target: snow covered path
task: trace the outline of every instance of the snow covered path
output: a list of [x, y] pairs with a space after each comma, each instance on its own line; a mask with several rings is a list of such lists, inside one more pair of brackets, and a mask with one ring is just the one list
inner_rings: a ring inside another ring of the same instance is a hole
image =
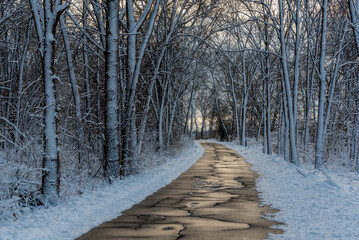
[[201, 145], [205, 148], [204, 156], [189, 169], [168, 185], [149, 196], [143, 201], [122, 213], [122, 215], [93, 229], [77, 240], [147, 239], [152, 240], [172, 240], [176, 239], [191, 240], [249, 240], [261, 240], [267, 237], [269, 232], [279, 234], [283, 231], [271, 229], [270, 226], [277, 225], [277, 222], [269, 221], [263, 218], [263, 213], [272, 213], [277, 210], [271, 210], [267, 207], [260, 208], [258, 193], [255, 189], [255, 182], [257, 175], [250, 168], [250, 164], [246, 163], [240, 155], [221, 144], [205, 142]]
[[252, 164], [252, 169], [256, 171], [260, 175], [256, 182], [257, 190], [261, 192], [260, 197], [264, 199], [263, 204], [270, 204], [274, 208], [280, 209], [280, 211], [269, 218], [276, 221], [286, 223], [286, 225], [279, 227], [284, 230], [284, 234], [280, 235], [270, 235], [269, 239], [302, 240], [359, 240], [359, 178], [358, 174], [351, 172], [344, 172], [343, 169], [334, 171], [326, 169], [320, 170], [314, 170], [312, 166], [305, 166], [297, 167], [284, 161], [282, 157], [277, 155], [269, 156], [262, 153], [262, 148], [259, 144], [246, 148], [233, 143], [221, 143], [235, 150], [244, 157], [246, 161]]
[[118, 180], [111, 185], [107, 185], [90, 192], [85, 193], [78, 197], [75, 197], [55, 207], [51, 207], [47, 209], [39, 209], [32, 213], [22, 217], [18, 221], [0, 223], [0, 239], [3, 240], [58, 240], [73, 239], [80, 236], [99, 224], [112, 219], [120, 215], [122, 211], [141, 201], [146, 197], [172, 181], [194, 164], [202, 155], [204, 151], [198, 142], [179, 153], [175, 158], [168, 158], [165, 163], [138, 175], [128, 177], [123, 180]]

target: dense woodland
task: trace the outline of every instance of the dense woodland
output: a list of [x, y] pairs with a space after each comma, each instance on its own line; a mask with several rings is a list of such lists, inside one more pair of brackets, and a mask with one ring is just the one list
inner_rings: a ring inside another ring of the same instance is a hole
[[247, 139], [254, 138], [263, 143], [263, 151], [268, 154], [277, 153], [284, 156], [285, 160], [298, 165], [308, 163], [319, 169], [330, 163], [351, 170], [359, 170], [359, 0], [260, 0], [223, 1], [199, 0], [4, 0], [0, 4], [0, 199], [22, 205], [55, 204], [62, 198], [81, 193], [89, 181], [106, 181], [110, 183], [115, 179], [138, 173], [145, 155], [154, 152], [160, 153], [179, 147], [185, 135], [193, 139], [217, 137], [223, 140], [233, 140], [242, 145], [247, 145]]

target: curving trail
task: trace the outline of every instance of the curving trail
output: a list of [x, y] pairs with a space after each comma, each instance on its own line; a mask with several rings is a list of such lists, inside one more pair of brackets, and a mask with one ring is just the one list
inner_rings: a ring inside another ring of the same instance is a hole
[[220, 144], [206, 142], [202, 142], [205, 152], [202, 158], [196, 162], [193, 166], [170, 184], [148, 197], [142, 202], [123, 212], [122, 215], [93, 229], [79, 238], [80, 240], [103, 239], [167, 239], [204, 239], [208, 240], [227, 239], [265, 239], [269, 233], [279, 234], [283, 231], [276, 229], [269, 228], [280, 223], [265, 220], [262, 213], [273, 213], [277, 211], [266, 207], [260, 208], [258, 193], [255, 189], [255, 180], [258, 175], [250, 169], [250, 165], [244, 161], [242, 157], [232, 150]]

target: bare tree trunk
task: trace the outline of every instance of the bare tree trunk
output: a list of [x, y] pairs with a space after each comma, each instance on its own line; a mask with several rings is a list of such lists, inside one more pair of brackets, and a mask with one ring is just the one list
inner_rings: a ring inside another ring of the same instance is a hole
[[190, 138], [193, 139], [193, 132], [194, 118], [194, 110], [193, 101], [191, 104], [191, 118], [190, 133]]
[[243, 88], [244, 97], [243, 95], [242, 114], [241, 133], [242, 133], [241, 140], [241, 144], [242, 146], [246, 146], [246, 133], [247, 115], [247, 109], [248, 97], [248, 93], [249, 89], [248, 88], [247, 83], [246, 66], [245, 53], [243, 53], [242, 58], [242, 70], [243, 82], [244, 90]]
[[206, 114], [207, 116], [206, 108], [202, 113], [201, 111], [202, 115], [202, 122], [201, 127], [200, 138], [203, 139], [204, 137], [204, 133], [206, 125]]
[[117, 177], [120, 171], [119, 158], [118, 120], [118, 95], [117, 91], [118, 71], [119, 66], [118, 63], [118, 51], [119, 23], [119, 4], [118, 0], [107, 0], [107, 14], [106, 37], [105, 68], [106, 98], [105, 123], [105, 147], [104, 151], [105, 159], [105, 163], [104, 167], [106, 180], [110, 182], [116, 177]]
[[235, 93], [234, 84], [234, 80], [232, 75], [231, 64], [229, 64], [228, 69], [229, 69], [229, 73], [231, 81], [231, 85], [232, 97], [234, 105], [235, 122], [236, 126], [236, 141], [238, 141], [239, 143], [240, 137], [239, 126], [238, 111], [237, 102]]
[[285, 123], [284, 124], [283, 109], [283, 101], [281, 96], [280, 99], [280, 106], [278, 126], [277, 133], [278, 131], [277, 146], [277, 151], [278, 155], [281, 155], [283, 152], [283, 132], [282, 130]]
[[225, 135], [227, 141], [228, 139], [229, 141], [229, 137], [227, 129], [222, 117], [222, 114], [219, 107], [218, 96], [217, 90], [216, 89], [215, 101], [218, 114], [219, 118], [220, 124], [221, 125], [226, 136]]
[[71, 54], [70, 44], [68, 39], [66, 27], [64, 20], [62, 16], [60, 16], [60, 21], [65, 48], [67, 60], [69, 75], [70, 80], [74, 99], [75, 107], [76, 122], [77, 138], [78, 151], [79, 151], [78, 155], [79, 165], [81, 169], [84, 162], [83, 138], [82, 119], [81, 109], [80, 94], [79, 95], [77, 80], [75, 75], [75, 71]]
[[284, 111], [283, 114], [283, 118], [285, 122], [285, 129], [284, 146], [284, 157], [285, 161], [290, 162], [290, 158], [289, 141], [290, 143], [289, 136], [289, 124], [288, 113], [288, 109], [289, 109], [287, 105], [285, 94], [284, 94], [282, 98], [283, 98], [283, 107]]
[[267, 139], [267, 122], [266, 118], [267, 112], [265, 108], [265, 106], [263, 106], [263, 111], [262, 115], [264, 116], [263, 131], [263, 140], [262, 138], [263, 144], [262, 143], [263, 147], [263, 153], [267, 154], [268, 152], [267, 146], [268, 148]]
[[348, 21], [346, 20], [344, 24], [343, 33], [342, 37], [339, 44], [337, 56], [335, 65], [334, 70], [331, 81], [330, 86], [329, 96], [327, 100], [327, 104], [326, 113], [324, 121], [324, 125], [323, 130], [324, 128], [323, 137], [323, 142], [325, 142], [327, 130], [331, 113], [331, 111], [334, 95], [334, 91], [336, 86], [337, 78], [341, 56], [342, 56], [343, 44], [347, 30], [348, 25]]
[[188, 105], [186, 118], [185, 125], [184, 134], [187, 135], [188, 133], [188, 125], [189, 121], [190, 111], [192, 104], [193, 100], [194, 84], [195, 83], [191, 82], [191, 93], [189, 105]]
[[310, 58], [311, 58], [310, 51], [310, 40], [308, 40], [307, 51], [307, 73], [306, 92], [306, 101], [304, 113], [305, 118], [304, 119], [304, 139], [303, 141], [304, 149], [306, 149], [309, 141], [309, 130], [310, 126], [309, 123], [311, 106], [313, 93], [313, 84], [315, 68], [313, 67], [312, 71], [310, 71], [310, 67], [311, 63]]
[[[271, 89], [269, 75], [270, 74], [269, 70], [270, 66], [268, 52], [266, 55], [266, 77], [265, 75], [266, 83], [266, 128], [267, 132], [266, 134], [267, 142], [266, 140], [267, 146], [267, 152], [265, 152], [269, 155], [272, 155], [272, 151], [271, 132]], [[268, 48], [270, 47], [266, 45], [267, 49]], [[265, 50], [268, 51], [269, 49]]]
[[[359, 53], [359, 0], [349, 0], [350, 15], [351, 17], [353, 30], [356, 42], [356, 46]], [[359, 119], [359, 102], [356, 102], [357, 106], [355, 122], [355, 127], [353, 139], [354, 143], [353, 150], [353, 158], [356, 163], [356, 171], [359, 172]], [[356, 84], [357, 92], [357, 99], [359, 99], [359, 74], [357, 74]]]
[[357, 104], [356, 102], [357, 107], [356, 111], [355, 128], [354, 140], [355, 142], [354, 151], [354, 156], [353, 156], [356, 163], [356, 171], [359, 172], [359, 72], [357, 75], [356, 89], [357, 87]]
[[321, 42], [320, 62], [319, 71], [319, 79], [320, 85], [318, 114], [317, 133], [316, 151], [315, 158], [315, 168], [319, 168], [322, 166], [322, 162], [324, 143], [324, 107], [326, 98], [325, 93], [326, 89], [326, 85], [325, 81], [326, 81], [325, 58], [326, 42], [327, 28], [327, 0], [323, 0], [322, 9], [322, 19]]
[[287, 54], [285, 42], [284, 23], [284, 16], [283, 1], [279, 0], [280, 16], [280, 28], [279, 32], [280, 36], [280, 40], [282, 57], [281, 61], [282, 61], [283, 74], [284, 78], [284, 84], [286, 95], [287, 106], [289, 121], [290, 148], [291, 152], [292, 162], [297, 165], [298, 164], [298, 160], [296, 142], [295, 120], [294, 119], [293, 108], [292, 93], [290, 87], [289, 76], [287, 62]]
[[[84, 71], [84, 75], [86, 87], [86, 107], [87, 111], [90, 111], [90, 91], [89, 72], [89, 68], [88, 53], [87, 38], [84, 34], [83, 39], [83, 51]], [[83, 27], [86, 29], [88, 26], [87, 21], [88, 11], [87, 7], [88, 5], [87, 1], [89, 0], [83, 0]]]
[[213, 133], [213, 125], [215, 116], [215, 112], [213, 108], [211, 111], [212, 111], [211, 117], [209, 125], [209, 137], [212, 137]]
[[123, 133], [122, 140], [123, 145], [122, 152], [122, 164], [124, 167], [123, 175], [128, 175], [133, 168], [136, 156], [138, 139], [137, 135], [136, 118], [136, 90], [142, 62], [153, 28], [159, 7], [159, 0], [157, 0], [154, 7], [148, 24], [146, 33], [142, 42], [138, 55], [136, 53], [137, 35], [140, 28], [143, 24], [152, 7], [153, 0], [148, 1], [143, 13], [139, 17], [138, 21], [135, 20], [135, 14], [133, 7], [134, 3], [133, 0], [126, 0], [127, 24], [128, 35], [127, 38], [127, 61], [126, 76], [127, 80], [126, 93], [125, 101], [126, 100], [125, 111], [122, 128]]
[[56, 204], [59, 200], [60, 176], [59, 172], [60, 168], [60, 163], [57, 142], [56, 109], [55, 80], [58, 79], [54, 72], [55, 39], [56, 28], [59, 18], [64, 10], [67, 8], [67, 5], [62, 5], [61, 0], [49, 1], [43, 1], [43, 8], [38, 8], [40, 3], [35, 0], [30, 0], [32, 11], [40, 45], [40, 54], [42, 57], [44, 86], [45, 104], [44, 108], [45, 112], [44, 148], [43, 167], [45, 169], [42, 180], [42, 192], [45, 200], [51, 204]]
[[248, 97], [246, 92], [243, 100], [242, 113], [242, 114], [241, 135], [242, 133], [241, 140], [241, 144], [242, 146], [246, 146], [246, 132], [247, 114], [247, 107]]
[[[32, 27], [33, 26], [30, 22], [28, 26], [28, 31], [22, 57], [19, 71], [19, 79], [17, 95], [16, 114], [15, 125], [18, 129], [19, 127], [20, 121], [20, 117], [21, 101], [23, 92], [24, 74], [24, 70], [26, 59], [26, 57], [28, 53], [28, 47], [30, 42], [30, 38]], [[16, 130], [15, 141], [16, 142], [17, 142], [19, 137], [19, 134]]]
[[300, 14], [300, 5], [301, 1], [297, 0], [296, 3], [296, 12], [295, 21], [296, 27], [295, 32], [296, 30], [295, 45], [295, 53], [294, 74], [294, 78], [293, 99], [293, 113], [294, 121], [296, 128], [296, 133], [297, 131], [297, 117], [298, 113], [297, 106], [298, 93], [299, 73], [299, 63], [301, 55], [300, 46], [301, 21]]
[[348, 0], [349, 4], [350, 13], [351, 17], [353, 30], [355, 38], [357, 49], [359, 52], [359, 0]]
[[[175, 98], [171, 113], [170, 114], [170, 119], [169, 128], [167, 136], [166, 149], [168, 149], [170, 144], [170, 140], [172, 132], [173, 127], [173, 123], [176, 112], [177, 104], [180, 94], [179, 96], [180, 91], [178, 89], [178, 93]], [[180, 89], [184, 80], [184, 78], [183, 76], [181, 84], [179, 85]]]
[[257, 136], [256, 137], [256, 141], [258, 142], [260, 138], [261, 134], [261, 131], [262, 125], [264, 121], [264, 115], [262, 110], [261, 118], [258, 128]]
[[163, 121], [164, 117], [165, 103], [167, 91], [168, 83], [166, 78], [165, 82], [166, 80], [165, 86], [161, 89], [162, 91], [161, 98], [161, 103], [159, 113], [158, 131], [158, 146], [160, 151], [162, 151], [164, 147], [163, 132]]

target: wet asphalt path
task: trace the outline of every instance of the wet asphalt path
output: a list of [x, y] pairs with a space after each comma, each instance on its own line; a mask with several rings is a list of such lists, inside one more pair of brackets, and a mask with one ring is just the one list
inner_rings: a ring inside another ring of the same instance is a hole
[[258, 175], [250, 169], [250, 165], [244, 161], [242, 157], [232, 150], [220, 144], [202, 142], [205, 152], [202, 158], [195, 163], [192, 167], [168, 185], [149, 196], [145, 200], [122, 213], [122, 215], [93, 229], [79, 238], [80, 240], [135, 239], [167, 239], [219, 240], [264, 239], [271, 233], [281, 234], [281, 230], [272, 229], [269, 227], [278, 223], [263, 219], [263, 213], [273, 213], [278, 210], [271, 210], [267, 207], [260, 208], [258, 193], [255, 189], [255, 180]]

